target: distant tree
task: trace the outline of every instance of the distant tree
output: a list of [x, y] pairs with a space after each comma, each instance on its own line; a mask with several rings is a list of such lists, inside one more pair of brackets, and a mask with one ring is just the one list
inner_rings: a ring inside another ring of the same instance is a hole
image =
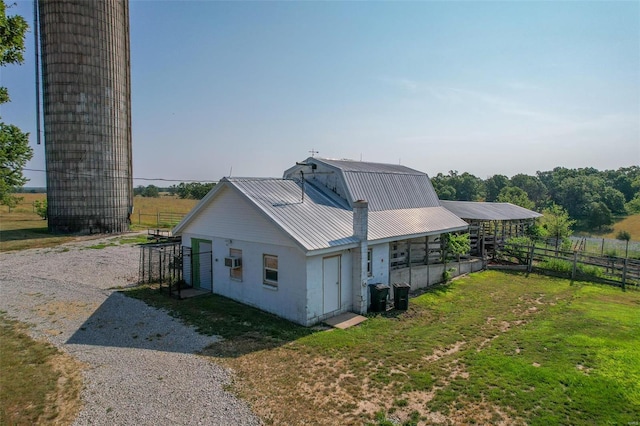
[[485, 191], [484, 182], [479, 178], [469, 173], [465, 172], [459, 176], [456, 188], [457, 199], [463, 201], [478, 201], [484, 199], [485, 195]]
[[587, 208], [586, 218], [588, 225], [592, 228], [602, 229], [603, 226], [613, 224], [612, 213], [603, 201], [591, 202]]
[[158, 198], [159, 196], [159, 188], [154, 185], [148, 185], [144, 190], [142, 194], [143, 197]]
[[547, 233], [549, 237], [554, 239], [555, 247], [558, 251], [559, 246], [572, 234], [572, 227], [575, 223], [575, 221], [571, 219], [567, 211], [560, 206], [554, 204], [542, 212], [543, 216], [540, 220], [540, 224]]
[[640, 213], [640, 194], [637, 194], [632, 200], [625, 204], [625, 208], [628, 213], [632, 214], [636, 214]]
[[[21, 199], [13, 195], [17, 188], [21, 187], [28, 181], [23, 174], [23, 170], [26, 164], [33, 156], [33, 152], [28, 143], [28, 134], [21, 131], [18, 127], [0, 121], [0, 204], [13, 206]], [[0, 66], [5, 66], [9, 64], [23, 64], [23, 54], [25, 50], [24, 41], [28, 25], [22, 16], [6, 16], [6, 5], [4, 1], [0, 0]], [[9, 102], [10, 98], [6, 88], [0, 86], [0, 104]]]
[[500, 193], [497, 199], [498, 202], [510, 203], [530, 210], [534, 209], [535, 205], [528, 197], [526, 192], [520, 188], [516, 187], [505, 187]]
[[502, 175], [495, 175], [485, 180], [486, 196], [486, 201], [493, 202], [497, 200], [498, 196], [502, 190], [506, 187], [510, 185], [509, 177]]
[[215, 183], [206, 183], [204, 184], [196, 182], [184, 183], [186, 182], [181, 182], [176, 188], [176, 192], [180, 198], [187, 199], [202, 199], [215, 185]]
[[135, 188], [134, 189], [134, 196], [142, 196], [145, 190], [145, 186], [141, 185], [140, 185]]
[[602, 201], [608, 208], [611, 212], [619, 214], [623, 214], [626, 212], [625, 205], [625, 197], [622, 192], [614, 188], [609, 186], [605, 186], [601, 194], [600, 193], [600, 198]]
[[511, 178], [510, 183], [511, 185], [519, 188], [526, 192], [528, 199], [532, 201], [537, 209], [542, 209], [547, 204], [548, 196], [548, 190], [542, 181], [537, 177], [524, 174], [516, 174]]

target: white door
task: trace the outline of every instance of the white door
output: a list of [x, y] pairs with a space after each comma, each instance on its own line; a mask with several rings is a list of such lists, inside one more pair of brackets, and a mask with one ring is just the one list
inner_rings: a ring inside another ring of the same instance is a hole
[[212, 246], [211, 242], [200, 241], [199, 246], [199, 284], [200, 288], [211, 290], [212, 288]]
[[338, 310], [340, 306], [341, 283], [340, 278], [340, 262], [341, 256], [336, 256], [323, 258], [323, 313], [329, 313]]

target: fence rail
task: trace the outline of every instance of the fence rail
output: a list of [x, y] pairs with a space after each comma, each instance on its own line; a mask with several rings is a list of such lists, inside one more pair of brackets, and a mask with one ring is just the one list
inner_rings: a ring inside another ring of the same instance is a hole
[[535, 270], [543, 272], [549, 272], [573, 279], [583, 279], [597, 281], [618, 286], [624, 288], [628, 286], [640, 287], [640, 260], [610, 256], [602, 256], [592, 253], [577, 251], [558, 250], [532, 245], [523, 245], [511, 243], [507, 243], [497, 255], [497, 259], [521, 265], [526, 265], [529, 271]]

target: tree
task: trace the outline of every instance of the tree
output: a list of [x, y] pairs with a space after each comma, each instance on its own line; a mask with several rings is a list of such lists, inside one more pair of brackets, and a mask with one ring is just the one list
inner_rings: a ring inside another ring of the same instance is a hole
[[576, 222], [570, 218], [568, 212], [560, 206], [554, 204], [554, 205], [542, 211], [543, 216], [540, 220], [540, 224], [546, 231], [549, 237], [553, 238], [555, 241], [555, 247], [557, 252], [560, 243], [565, 241], [571, 234], [571, 228]]
[[600, 230], [602, 226], [609, 225], [613, 223], [611, 211], [603, 201], [591, 202], [587, 208], [586, 218], [588, 225], [592, 228], [597, 228]]
[[629, 242], [631, 239], [631, 235], [628, 231], [624, 230], [620, 230], [616, 235], [616, 239], [624, 241], [626, 241], [625, 258], [628, 257], [628, 250]]
[[485, 180], [486, 194], [486, 202], [492, 202], [496, 201], [501, 191], [510, 184], [508, 177], [503, 175], [495, 175]]
[[504, 187], [498, 196], [497, 201], [502, 202], [510, 203], [527, 209], [534, 209], [535, 205], [528, 197], [526, 192], [520, 188], [516, 187]]
[[148, 185], [144, 190], [142, 194], [140, 194], [144, 197], [157, 198], [159, 197], [159, 188], [154, 185]]
[[536, 208], [540, 209], [544, 207], [547, 202], [548, 192], [546, 187], [542, 181], [537, 177], [524, 174], [517, 174], [511, 178], [510, 183], [511, 185], [519, 188], [526, 192], [528, 199], [534, 203]]
[[[0, 204], [14, 206], [20, 199], [12, 194], [29, 180], [23, 176], [23, 168], [33, 155], [33, 151], [28, 144], [28, 133], [24, 133], [14, 125], [4, 123], [0, 118]], [[23, 54], [25, 50], [24, 41], [28, 25], [22, 16], [6, 16], [6, 5], [3, 0], [0, 0], [0, 66], [5, 66], [9, 64], [20, 64], [24, 61]], [[0, 105], [10, 100], [8, 90], [4, 87], [0, 87]]]

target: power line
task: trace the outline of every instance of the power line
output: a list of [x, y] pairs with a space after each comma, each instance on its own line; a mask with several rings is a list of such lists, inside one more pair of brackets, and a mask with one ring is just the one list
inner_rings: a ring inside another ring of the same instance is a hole
[[[131, 180], [152, 181], [177, 182], [188, 182], [211, 183], [218, 183], [218, 180], [210, 180], [188, 179], [176, 179], [160, 178], [138, 177], [132, 177]], [[95, 177], [95, 175], [83, 173], [67, 171], [51, 171], [50, 173], [65, 175], [72, 177], [84, 177], [91, 178]], [[47, 171], [43, 169], [39, 169], [23, 168], [24, 171], [41, 172], [46, 173]], [[117, 179], [130, 179], [123, 176], [106, 176], [106, 178]]]

